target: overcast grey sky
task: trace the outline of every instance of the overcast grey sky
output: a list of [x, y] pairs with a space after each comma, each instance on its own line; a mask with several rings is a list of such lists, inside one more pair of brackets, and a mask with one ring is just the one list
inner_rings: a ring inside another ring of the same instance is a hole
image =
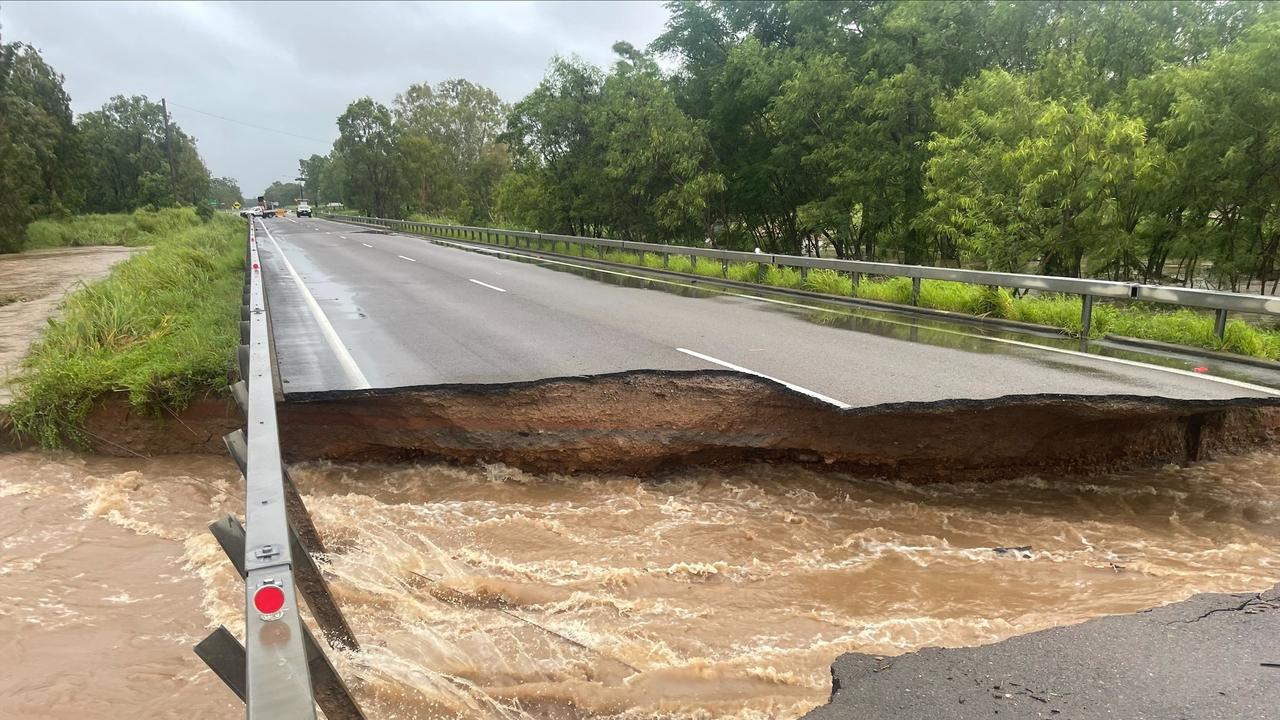
[[[199, 141], [199, 148], [213, 175], [236, 177], [246, 195], [254, 196], [274, 180], [291, 180], [297, 176], [297, 159], [328, 151], [336, 134], [335, 120], [350, 101], [367, 94], [386, 104], [412, 83], [463, 77], [491, 87], [510, 103], [535, 88], [553, 55], [576, 55], [602, 66], [612, 62], [611, 45], [622, 39], [642, 48], [662, 31], [667, 13], [659, 2], [285, 3], [261, 2], [219, 3], [18, 2], [4, 0], [0, 10], [4, 41], [30, 42], [63, 76], [77, 114], [96, 109], [114, 94], [144, 94], [155, 100], [167, 97], [174, 120]], [[202, 115], [197, 110], [288, 132], [299, 137], [258, 130]]]

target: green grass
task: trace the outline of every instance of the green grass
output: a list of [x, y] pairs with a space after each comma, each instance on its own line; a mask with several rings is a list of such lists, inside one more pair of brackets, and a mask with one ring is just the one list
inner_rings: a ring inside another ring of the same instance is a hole
[[127, 391], [132, 406], [153, 411], [182, 408], [195, 398], [222, 393], [232, 372], [238, 336], [239, 305], [243, 281], [244, 223], [238, 217], [219, 215], [208, 223], [153, 235], [155, 247], [116, 266], [107, 278], [77, 291], [65, 300], [60, 318], [50, 323], [26, 360], [15, 384], [15, 399], [9, 410], [17, 430], [50, 447], [84, 440], [80, 428], [95, 399], [113, 391]]
[[33, 222], [27, 228], [24, 249], [111, 245], [124, 246], [140, 246], [153, 244], [159, 239], [202, 224], [193, 208], [168, 208], [157, 211], [138, 210], [131, 214], [83, 215], [60, 219], [46, 219]]

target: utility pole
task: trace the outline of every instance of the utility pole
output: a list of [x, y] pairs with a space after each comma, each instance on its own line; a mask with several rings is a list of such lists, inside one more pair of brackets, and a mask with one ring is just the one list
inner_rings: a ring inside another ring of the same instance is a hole
[[161, 102], [164, 120], [165, 141], [171, 180], [171, 191], [175, 200], [178, 201], [178, 194], [176, 164], [172, 144], [172, 139], [166, 99], [162, 97]]

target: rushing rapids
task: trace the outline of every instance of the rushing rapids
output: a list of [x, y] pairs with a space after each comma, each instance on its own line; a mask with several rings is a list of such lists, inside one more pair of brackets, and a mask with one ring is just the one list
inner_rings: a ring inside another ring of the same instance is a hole
[[[796, 717], [828, 697], [831, 660], [850, 650], [890, 655], [925, 646], [986, 643], [1028, 631], [1181, 599], [1197, 591], [1259, 590], [1280, 579], [1280, 453], [1262, 451], [1198, 465], [1091, 477], [1025, 477], [1020, 480], [919, 485], [861, 480], [789, 465], [753, 465], [731, 470], [692, 470], [661, 478], [531, 475], [500, 466], [304, 464], [294, 474], [331, 552], [325, 570], [364, 649], [336, 659], [371, 716], [393, 718]], [[233, 716], [235, 700], [190, 652], [191, 644], [219, 622], [240, 633], [241, 584], [204, 526], [219, 515], [242, 510], [238, 475], [230, 462], [204, 456], [133, 460], [22, 452], [0, 455], [0, 692], [16, 717]]]

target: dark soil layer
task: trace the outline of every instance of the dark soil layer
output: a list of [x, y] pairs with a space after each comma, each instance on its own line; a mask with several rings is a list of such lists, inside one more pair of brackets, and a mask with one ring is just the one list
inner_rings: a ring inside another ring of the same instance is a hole
[[[399, 461], [418, 458], [459, 462], [501, 462], [532, 471], [649, 474], [691, 465], [770, 461], [821, 463], [860, 474], [919, 480], [991, 479], [1030, 472], [1102, 470], [1188, 460], [1275, 441], [1280, 434], [1280, 400], [1186, 401], [1147, 397], [1034, 395], [977, 400], [892, 404], [841, 410], [765, 380], [727, 371], [639, 372], [500, 385], [442, 386], [289, 395], [278, 407], [282, 447], [287, 461], [318, 459]], [[223, 400], [201, 400], [178, 415], [152, 415], [130, 408], [122, 397], [110, 397], [98, 402], [85, 425], [93, 450], [110, 454], [223, 453], [221, 435], [243, 425], [236, 407]]]
[[1039, 470], [1082, 470], [1124, 467], [1197, 458], [1232, 449], [1271, 442], [1280, 434], [1280, 403], [1271, 400], [1183, 401], [1144, 397], [1020, 396], [990, 400], [895, 404], [840, 410], [769, 381], [728, 371], [638, 372], [503, 385], [451, 386], [289, 395], [279, 412], [286, 459], [370, 459], [390, 461], [422, 457], [462, 462], [497, 461], [534, 471], [651, 473], [687, 465], [765, 460], [824, 463], [857, 473], [925, 480], [999, 477]]

